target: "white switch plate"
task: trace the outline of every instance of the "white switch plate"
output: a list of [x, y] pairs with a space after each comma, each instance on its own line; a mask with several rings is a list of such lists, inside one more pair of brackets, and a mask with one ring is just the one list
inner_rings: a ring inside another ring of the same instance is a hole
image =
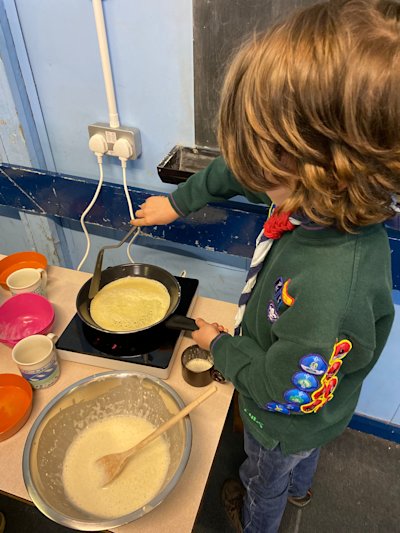
[[141, 153], [141, 138], [139, 129], [125, 127], [111, 128], [107, 123], [95, 123], [88, 126], [89, 138], [96, 134], [101, 134], [107, 142], [108, 150], [105, 155], [114, 156], [113, 148], [116, 141], [121, 138], [127, 139], [133, 148], [133, 155], [128, 159], [136, 159]]

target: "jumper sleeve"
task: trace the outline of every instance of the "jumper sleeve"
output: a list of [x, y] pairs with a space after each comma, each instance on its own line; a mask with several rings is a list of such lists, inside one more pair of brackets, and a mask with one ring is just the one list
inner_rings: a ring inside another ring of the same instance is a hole
[[[211, 349], [216, 367], [235, 387], [244, 396], [253, 400], [259, 408], [269, 411], [274, 411], [286, 414], [308, 414], [318, 411], [337, 394], [348, 393], [346, 385], [347, 377], [353, 372], [363, 372], [368, 373], [373, 355], [373, 351], [353, 344], [344, 337], [330, 343], [318, 344], [311, 344], [307, 341], [278, 338], [266, 351], [248, 336], [236, 337], [225, 334], [219, 336], [213, 341]], [[350, 364], [346, 365], [346, 357]]]
[[175, 191], [169, 195], [169, 199], [173, 207], [182, 217], [203, 207], [208, 203], [222, 201], [238, 195], [242, 195], [252, 202], [270, 204], [269, 197], [263, 194], [251, 192], [245, 188], [238, 182], [221, 157], [218, 157], [206, 168], [190, 177], [185, 183], [179, 185]]

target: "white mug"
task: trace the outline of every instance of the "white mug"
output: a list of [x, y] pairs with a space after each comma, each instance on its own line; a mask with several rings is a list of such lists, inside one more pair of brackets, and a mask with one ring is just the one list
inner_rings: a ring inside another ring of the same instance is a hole
[[46, 297], [45, 290], [47, 282], [47, 274], [45, 270], [41, 268], [22, 268], [9, 275], [6, 280], [6, 284], [13, 295], [25, 293], [35, 293]]
[[59, 377], [60, 373], [57, 351], [55, 347], [55, 343], [58, 337], [52, 333], [45, 335], [33, 335], [20, 340], [14, 347], [12, 351], [12, 358], [17, 365], [21, 374], [31, 385], [35, 389], [47, 388], [55, 383]]

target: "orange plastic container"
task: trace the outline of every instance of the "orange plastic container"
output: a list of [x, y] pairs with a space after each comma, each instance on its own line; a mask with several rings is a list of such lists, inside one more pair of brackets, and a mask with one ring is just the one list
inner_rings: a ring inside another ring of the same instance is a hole
[[34, 251], [29, 251], [25, 252], [19, 252], [8, 256], [1, 260], [0, 261], [0, 284], [3, 288], [7, 289], [6, 281], [7, 277], [15, 271], [24, 268], [41, 268], [46, 269], [47, 265], [47, 258], [43, 255]]
[[9, 438], [20, 430], [29, 418], [32, 407], [32, 399], [33, 393], [32, 388], [28, 381], [16, 374], [0, 374], [0, 442]]

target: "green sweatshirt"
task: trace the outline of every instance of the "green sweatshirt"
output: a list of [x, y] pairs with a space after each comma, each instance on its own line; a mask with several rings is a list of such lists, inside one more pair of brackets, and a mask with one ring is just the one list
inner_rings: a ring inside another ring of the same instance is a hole
[[[344, 233], [332, 228], [322, 228], [311, 223], [304, 223], [275, 241], [266, 259], [246, 308], [242, 323], [242, 336], [218, 335], [211, 346], [216, 368], [238, 389], [241, 415], [247, 429], [265, 448], [272, 448], [279, 442], [284, 453], [289, 454], [323, 445], [337, 436], [345, 429], [355, 410], [363, 381], [375, 364], [383, 349], [392, 326], [394, 311], [391, 292], [392, 284], [388, 237], [382, 224], [362, 228], [355, 234]], [[267, 195], [247, 191], [236, 180], [222, 159], [218, 158], [209, 167], [193, 176], [170, 195], [171, 204], [183, 217], [213, 201], [219, 201], [240, 194], [254, 202], [271, 204]]]

